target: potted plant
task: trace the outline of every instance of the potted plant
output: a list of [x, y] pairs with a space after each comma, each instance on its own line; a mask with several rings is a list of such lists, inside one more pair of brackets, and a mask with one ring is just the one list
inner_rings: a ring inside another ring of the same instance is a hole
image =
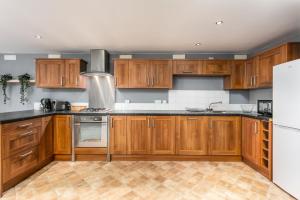
[[12, 80], [12, 75], [10, 74], [3, 74], [5, 75], [1, 75], [0, 78], [0, 83], [2, 86], [3, 98], [3, 102], [5, 105], [8, 99], [9, 101], [9, 98], [8, 98], [6, 93], [7, 83], [9, 80]]
[[30, 89], [30, 78], [31, 78], [29, 74], [25, 73], [26, 74], [20, 75], [19, 74], [18, 79], [20, 83], [20, 103], [24, 105], [26, 101], [27, 103], [28, 101], [28, 96], [27, 98], [28, 92], [29, 87]]

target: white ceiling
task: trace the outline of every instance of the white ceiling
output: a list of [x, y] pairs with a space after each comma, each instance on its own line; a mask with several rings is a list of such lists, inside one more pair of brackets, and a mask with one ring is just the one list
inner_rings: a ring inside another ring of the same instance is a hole
[[[64, 52], [85, 51], [92, 48], [102, 48], [111, 51], [182, 51], [215, 52], [238, 52], [251, 49], [280, 36], [300, 29], [300, 0], [0, 0], [0, 52], [6, 53]], [[39, 41], [33, 37], [39, 33], [43, 38]], [[219, 26], [214, 23], [222, 19], [225, 23]], [[194, 42], [201, 42], [202, 46], [194, 46]]]

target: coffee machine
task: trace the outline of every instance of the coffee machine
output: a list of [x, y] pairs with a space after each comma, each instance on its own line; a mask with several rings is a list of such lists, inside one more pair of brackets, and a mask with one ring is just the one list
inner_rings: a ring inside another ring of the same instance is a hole
[[53, 103], [53, 101], [49, 98], [42, 98], [41, 101], [41, 107], [44, 112], [50, 112], [54, 110]]

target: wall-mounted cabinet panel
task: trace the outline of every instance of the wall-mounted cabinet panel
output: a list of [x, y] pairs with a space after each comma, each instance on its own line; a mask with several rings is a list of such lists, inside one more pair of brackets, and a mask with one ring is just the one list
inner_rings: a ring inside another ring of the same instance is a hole
[[149, 60], [130, 60], [129, 63], [129, 88], [145, 88], [150, 87], [150, 78], [149, 74], [150, 70], [150, 64]]
[[259, 59], [258, 57], [254, 57], [250, 59], [248, 59], [245, 63], [245, 76], [244, 87], [247, 89], [256, 88], [257, 86], [257, 79]]
[[224, 79], [224, 89], [245, 89], [245, 61], [237, 60], [233, 60], [235, 61], [228, 61], [229, 69], [230, 67], [231, 72], [230, 76], [226, 76]]
[[173, 74], [178, 75], [201, 75], [202, 73], [202, 68], [203, 62], [199, 60], [173, 60]]
[[216, 76], [218, 75], [222, 76], [226, 75], [230, 75], [231, 72], [229, 67], [228, 62], [227, 60], [205, 60], [203, 66], [203, 74], [205, 75], [209, 75]]
[[36, 86], [42, 88], [77, 88], [81, 89], [86, 88], [85, 77], [80, 75], [81, 69], [86, 68], [86, 62], [80, 59], [36, 59]]
[[149, 75], [150, 81], [150, 87], [155, 88], [172, 88], [172, 79], [173, 81], [172, 72], [172, 61], [168, 60], [151, 60], [150, 63], [150, 71]]
[[121, 60], [114, 60], [114, 70], [115, 86], [118, 88], [128, 88], [129, 86], [129, 60], [125, 60], [119, 59]]

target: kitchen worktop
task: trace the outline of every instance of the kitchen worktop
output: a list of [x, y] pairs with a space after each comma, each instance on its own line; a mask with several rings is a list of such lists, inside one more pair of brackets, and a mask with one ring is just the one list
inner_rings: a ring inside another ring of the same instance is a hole
[[[113, 110], [107, 113], [100, 113], [100, 115], [181, 115], [204, 116], [245, 116], [263, 120], [267, 120], [271, 118], [255, 113], [244, 113], [240, 111], [234, 111], [212, 112], [191, 112], [183, 110]], [[38, 110], [28, 110], [24, 111], [20, 111], [12, 112], [0, 113], [0, 123], [6, 123], [16, 121], [33, 118], [47, 116], [56, 114], [67, 115], [99, 115], [99, 113], [84, 113], [76, 111], [61, 111], [45, 112]]]

